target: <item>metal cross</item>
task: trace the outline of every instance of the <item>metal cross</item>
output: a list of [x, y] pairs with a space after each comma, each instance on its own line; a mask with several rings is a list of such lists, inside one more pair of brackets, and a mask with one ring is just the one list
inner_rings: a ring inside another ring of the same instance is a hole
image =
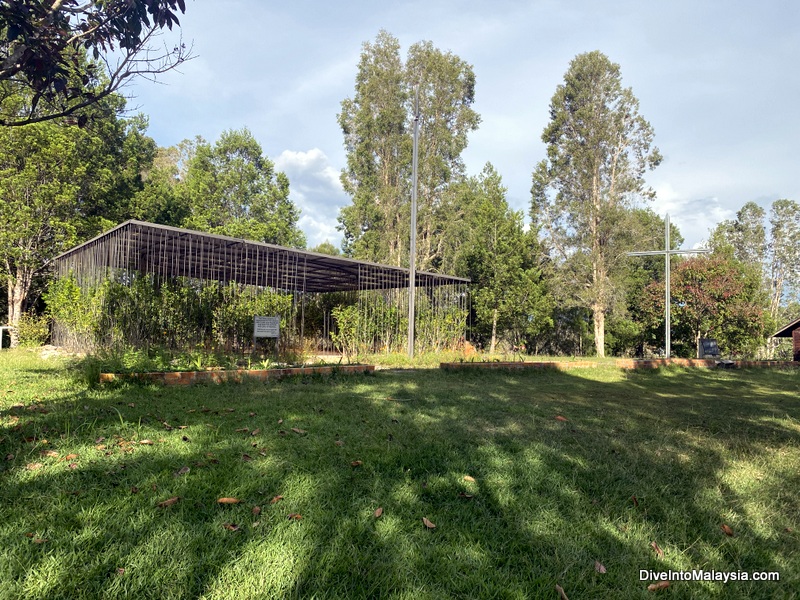
[[661, 255], [665, 256], [665, 357], [670, 359], [671, 349], [671, 300], [670, 267], [670, 259], [671, 255], [706, 253], [710, 253], [712, 250], [705, 249], [683, 250], [670, 250], [670, 221], [669, 214], [666, 214], [665, 221], [665, 250], [659, 251], [630, 252], [626, 254], [630, 256], [654, 256]]

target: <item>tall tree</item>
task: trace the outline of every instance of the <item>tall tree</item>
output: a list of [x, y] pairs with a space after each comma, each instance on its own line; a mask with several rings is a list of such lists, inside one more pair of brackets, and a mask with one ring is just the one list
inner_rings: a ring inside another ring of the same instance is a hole
[[418, 85], [420, 116], [418, 227], [417, 261], [420, 269], [436, 268], [442, 259], [441, 236], [443, 226], [448, 219], [442, 204], [448, 184], [464, 176], [461, 155], [467, 144], [467, 134], [477, 128], [480, 118], [473, 109], [475, 78], [471, 66], [450, 52], [442, 52], [427, 41], [411, 45], [405, 63], [401, 60], [399, 40], [382, 30], [374, 42], [364, 44], [357, 74], [354, 98], [343, 100], [339, 120], [347, 153], [347, 166], [342, 175], [343, 188], [353, 199], [353, 204], [342, 209], [339, 220], [344, 236], [344, 250], [352, 256], [400, 265], [408, 263], [410, 187], [412, 148], [412, 124], [415, 98], [414, 87]]
[[623, 88], [619, 66], [597, 51], [579, 55], [571, 62], [563, 84], [558, 86], [550, 105], [550, 120], [541, 137], [547, 145], [547, 158], [537, 165], [533, 177], [531, 216], [535, 226], [541, 227], [553, 249], [566, 261], [571, 262], [580, 282], [573, 290], [574, 299], [592, 309], [595, 345], [597, 356], [605, 355], [605, 316], [611, 305], [614, 287], [610, 274], [613, 261], [622, 252], [618, 240], [626, 210], [640, 198], [654, 199], [654, 190], [645, 187], [644, 173], [660, 164], [661, 155], [653, 145], [653, 128], [639, 113], [639, 103], [630, 88]]
[[[114, 93], [127, 81], [136, 76], [151, 77], [175, 68], [190, 58], [191, 52], [181, 43], [172, 48], [157, 49], [152, 43], [155, 35], [165, 27], [170, 29], [179, 23], [176, 13], [185, 11], [185, 0], [58, 0], [46, 2], [39, 0], [4, 0], [0, 5], [0, 125], [15, 126], [50, 120], [75, 114], [77, 123], [83, 124], [88, 116], [81, 110], [95, 104]], [[9, 102], [14, 96], [26, 98], [24, 103]], [[93, 60], [86, 60], [87, 51]]]
[[289, 180], [283, 172], [275, 172], [273, 163], [264, 155], [261, 146], [247, 128], [239, 130], [224, 131], [215, 145], [204, 142], [198, 143], [188, 166], [184, 187], [189, 213], [182, 224], [193, 229], [288, 246], [305, 247], [305, 237], [297, 226], [300, 212], [289, 198]]
[[[13, 328], [17, 326], [35, 278], [44, 272], [50, 259], [76, 242], [94, 235], [106, 224], [102, 217], [103, 207], [108, 207], [110, 197], [118, 206], [120, 194], [131, 193], [140, 179], [137, 170], [147, 163], [152, 140], [139, 139], [143, 134], [144, 121], [138, 118], [133, 123], [117, 120], [116, 110], [109, 110], [105, 121], [95, 120], [86, 128], [71, 127], [52, 121], [34, 124], [21, 128], [0, 128], [0, 275], [6, 280], [8, 301], [8, 322]], [[17, 344], [16, 330], [12, 330], [12, 343]]]
[[543, 283], [541, 270], [536, 263], [536, 239], [524, 231], [522, 213], [510, 209], [506, 200], [506, 190], [499, 175], [491, 164], [487, 162], [480, 176], [470, 178], [462, 187], [463, 191], [460, 204], [463, 212], [456, 221], [456, 226], [460, 244], [456, 251], [456, 271], [472, 280], [472, 305], [476, 316], [474, 328], [480, 338], [488, 339], [490, 353], [494, 353], [499, 339], [505, 337], [518, 347], [526, 337], [536, 334], [549, 325], [552, 303]]

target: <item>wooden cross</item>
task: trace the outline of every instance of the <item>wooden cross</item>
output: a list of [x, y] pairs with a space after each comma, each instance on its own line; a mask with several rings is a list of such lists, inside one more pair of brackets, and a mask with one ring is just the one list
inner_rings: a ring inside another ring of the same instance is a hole
[[705, 249], [683, 250], [670, 250], [670, 221], [669, 214], [666, 214], [665, 221], [665, 249], [658, 251], [629, 252], [627, 255], [632, 256], [654, 256], [661, 255], [665, 256], [665, 357], [670, 359], [671, 349], [671, 319], [670, 260], [671, 255], [703, 253], [710, 253], [712, 250]]

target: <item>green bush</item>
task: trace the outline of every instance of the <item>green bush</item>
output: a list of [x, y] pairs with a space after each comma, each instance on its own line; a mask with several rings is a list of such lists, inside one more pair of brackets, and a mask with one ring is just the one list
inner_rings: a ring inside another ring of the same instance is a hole
[[32, 312], [29, 312], [21, 314], [17, 328], [19, 340], [19, 345], [27, 347], [35, 347], [44, 345], [48, 339], [50, 334], [49, 329], [49, 318], [43, 314], [39, 316]]

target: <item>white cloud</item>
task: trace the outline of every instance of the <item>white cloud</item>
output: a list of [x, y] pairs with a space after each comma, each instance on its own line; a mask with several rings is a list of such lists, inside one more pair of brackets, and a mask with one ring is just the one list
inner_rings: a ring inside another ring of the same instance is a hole
[[331, 165], [325, 153], [320, 148], [313, 148], [307, 151], [284, 150], [274, 161], [277, 170], [286, 173], [290, 182], [290, 198], [303, 211], [298, 224], [306, 234], [309, 248], [327, 240], [336, 245], [340, 243], [341, 235], [336, 229], [338, 212], [341, 207], [347, 204], [349, 200], [340, 183], [337, 169]]

